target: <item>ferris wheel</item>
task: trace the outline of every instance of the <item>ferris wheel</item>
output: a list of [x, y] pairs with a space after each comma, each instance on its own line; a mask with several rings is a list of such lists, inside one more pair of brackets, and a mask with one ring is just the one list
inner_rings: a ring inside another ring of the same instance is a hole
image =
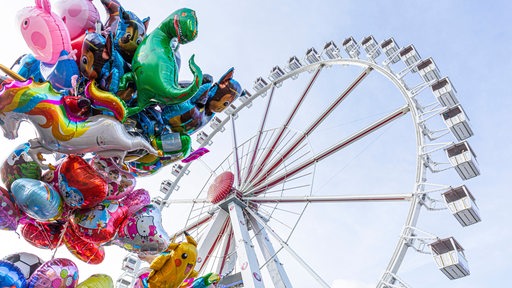
[[[352, 37], [346, 38], [339, 49], [335, 42], [327, 42], [320, 53], [314, 48], [309, 48], [303, 58], [294, 56], [283, 66], [275, 66], [267, 78], [260, 77], [255, 82], [252, 94], [248, 91], [195, 135], [200, 147], [206, 147], [212, 152], [191, 163], [174, 164], [171, 178], [162, 182], [162, 195], [153, 199], [163, 210], [185, 216], [181, 224], [177, 215], [168, 216], [177, 227], [175, 235], [180, 236], [186, 231], [199, 242], [196, 269], [202, 274], [216, 271], [222, 278], [218, 287], [330, 287], [334, 280], [355, 273], [366, 279], [373, 279], [376, 287], [411, 287], [401, 269], [412, 255], [432, 254], [436, 266], [451, 280], [469, 275], [469, 269], [462, 245], [450, 235], [455, 231], [439, 223], [471, 225], [481, 221], [475, 199], [465, 184], [459, 184], [480, 174], [476, 157], [467, 140], [473, 133], [450, 78], [443, 76], [432, 58], [422, 59], [413, 44], [401, 48], [392, 37], [379, 43], [369, 35], [359, 43]], [[118, 282], [119, 287], [128, 287], [141, 264], [128, 255], [124, 262], [132, 261]], [[346, 259], [344, 255], [360, 253], [371, 245], [376, 247], [375, 259]], [[447, 218], [447, 210], [456, 220]]]

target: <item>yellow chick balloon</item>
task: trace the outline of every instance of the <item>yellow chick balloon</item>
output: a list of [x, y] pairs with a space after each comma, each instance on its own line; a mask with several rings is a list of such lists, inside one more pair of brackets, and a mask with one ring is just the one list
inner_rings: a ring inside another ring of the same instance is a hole
[[156, 258], [151, 262], [150, 267], [151, 271], [148, 277], [148, 288], [177, 288], [186, 278], [195, 277], [199, 274], [194, 269], [197, 258], [197, 242], [189, 234], [185, 232], [187, 242], [183, 242], [177, 243], [173, 242]]

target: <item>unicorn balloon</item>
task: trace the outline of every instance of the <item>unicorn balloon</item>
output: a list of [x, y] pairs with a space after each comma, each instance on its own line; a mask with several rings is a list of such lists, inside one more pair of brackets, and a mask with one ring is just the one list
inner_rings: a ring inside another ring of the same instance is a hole
[[[0, 91], [0, 126], [5, 137], [9, 139], [14, 139], [18, 137], [18, 130], [22, 121], [27, 121], [35, 126], [37, 138], [29, 140], [30, 148], [28, 153], [43, 169], [53, 167], [43, 163], [44, 159], [42, 154], [52, 154], [56, 152], [68, 154], [77, 154], [93, 152], [102, 157], [116, 157], [119, 164], [123, 164], [126, 152], [140, 149], [152, 154], [162, 156], [163, 154], [155, 149], [143, 138], [139, 136], [133, 136], [129, 134], [119, 120], [112, 116], [102, 115], [91, 116], [86, 121], [74, 121], [68, 118], [65, 112], [62, 95], [56, 92], [48, 82], [37, 83], [30, 79], [24, 82], [14, 81], [4, 86]], [[94, 89], [94, 85], [90, 85], [85, 89], [92, 99], [101, 98], [101, 91]], [[114, 115], [124, 115], [124, 111], [113, 111]], [[122, 105], [112, 106], [112, 110], [122, 109]], [[110, 105], [111, 101], [104, 101], [105, 105]]]

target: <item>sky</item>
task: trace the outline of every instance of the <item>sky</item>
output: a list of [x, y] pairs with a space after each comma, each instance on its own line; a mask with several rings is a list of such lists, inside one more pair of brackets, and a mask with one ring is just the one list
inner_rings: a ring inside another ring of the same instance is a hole
[[[512, 253], [509, 243], [512, 233], [506, 224], [512, 220], [508, 208], [512, 200], [506, 180], [511, 174], [506, 164], [512, 157], [507, 144], [512, 139], [506, 125], [512, 121], [508, 108], [512, 104], [510, 98], [511, 59], [509, 53], [512, 42], [512, 31], [506, 24], [512, 5], [507, 1], [496, 1], [486, 5], [479, 1], [323, 1], [284, 0], [238, 1], [231, 0], [211, 1], [143, 1], [126, 0], [121, 3], [142, 18], [150, 15], [150, 31], [176, 8], [187, 7], [196, 10], [199, 21], [199, 34], [196, 40], [180, 48], [184, 60], [195, 53], [198, 65], [217, 79], [230, 67], [235, 67], [235, 76], [244, 88], [251, 91], [255, 78], [266, 77], [274, 65], [284, 65], [292, 55], [303, 55], [308, 48], [315, 47], [320, 51], [325, 43], [332, 40], [340, 47], [343, 40], [351, 35], [358, 41], [371, 34], [379, 42], [392, 36], [401, 47], [413, 43], [423, 58], [432, 57], [443, 75], [449, 76], [457, 91], [459, 100], [468, 116], [475, 135], [468, 140], [476, 154], [481, 175], [463, 183], [452, 169], [442, 176], [432, 175], [433, 179], [456, 185], [466, 184], [474, 195], [482, 217], [481, 223], [463, 229], [447, 211], [437, 214], [423, 211], [420, 224], [426, 230], [442, 237], [454, 236], [466, 250], [471, 275], [455, 281], [448, 280], [436, 267], [430, 256], [409, 252], [399, 272], [400, 277], [413, 287], [507, 287], [512, 283], [508, 275]], [[315, 266], [333, 287], [363, 288], [375, 286], [391, 255], [405, 220], [406, 208], [398, 204], [328, 204], [318, 207], [309, 207], [290, 243], [312, 264], [317, 257], [326, 264]], [[415, 172], [410, 164], [415, 154], [407, 139], [414, 139], [413, 131], [399, 123], [378, 139], [361, 143], [361, 148], [347, 151], [353, 163], [326, 162], [316, 169], [313, 188], [323, 191], [350, 190], [361, 183], [373, 189], [402, 192], [402, 187], [411, 187]], [[32, 1], [23, 0], [10, 3], [0, 11], [3, 34], [0, 62], [8, 67], [20, 54], [30, 52], [14, 24], [14, 13], [23, 7], [33, 5]], [[231, 138], [222, 133], [204, 160], [193, 164], [189, 182], [205, 178], [207, 162], [216, 163], [231, 153]], [[0, 257], [18, 251], [32, 252], [48, 260], [53, 253], [31, 247], [12, 231], [0, 231]], [[92, 274], [108, 271], [111, 276], [119, 275], [122, 258], [126, 253], [115, 246], [107, 250], [107, 261], [97, 266], [80, 264], [81, 280]], [[242, 142], [253, 135], [259, 107], [255, 107], [240, 114], [241, 132], [239, 136]], [[387, 98], [377, 98], [376, 103], [349, 101], [338, 125], [346, 124], [344, 116], [354, 112], [369, 116], [368, 108], [387, 103]], [[171, 178], [167, 169], [153, 176], [138, 180], [138, 185], [157, 195], [160, 180]], [[335, 117], [311, 142], [314, 151], [321, 150], [322, 142], [332, 138], [338, 123]], [[361, 93], [387, 95], [389, 84], [375, 76]], [[283, 261], [297, 287], [305, 287], [299, 283], [312, 283], [298, 265]], [[348, 72], [340, 72], [347, 80], [330, 77], [319, 83], [320, 88], [333, 85], [339, 90], [357, 74], [347, 68]], [[1, 138], [0, 160], [24, 139], [9, 140]], [[176, 196], [196, 195], [198, 188], [184, 180]], [[171, 206], [173, 214], [171, 222], [183, 221], [187, 213]], [[287, 84], [281, 89], [297, 95], [305, 84]], [[327, 100], [318, 98], [307, 107], [321, 110]], [[64, 248], [56, 252], [58, 257], [71, 257]], [[181, 69], [180, 78], [191, 79], [187, 69]], [[168, 224], [168, 232], [179, 229], [180, 225]], [[275, 126], [279, 123], [280, 112], [275, 112]], [[335, 74], [337, 68], [330, 68], [325, 74]], [[94, 1], [103, 14], [101, 3]], [[29, 131], [20, 137], [30, 137]], [[30, 131], [30, 125], [21, 127]]]

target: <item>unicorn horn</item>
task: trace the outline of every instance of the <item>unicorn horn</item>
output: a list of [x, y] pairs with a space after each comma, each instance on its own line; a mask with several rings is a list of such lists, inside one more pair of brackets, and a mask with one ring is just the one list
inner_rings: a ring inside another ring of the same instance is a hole
[[0, 70], [1, 70], [5, 73], [10, 77], [15, 80], [20, 81], [26, 81], [26, 79], [22, 76], [12, 70], [8, 68], [2, 64], [0, 64]]

